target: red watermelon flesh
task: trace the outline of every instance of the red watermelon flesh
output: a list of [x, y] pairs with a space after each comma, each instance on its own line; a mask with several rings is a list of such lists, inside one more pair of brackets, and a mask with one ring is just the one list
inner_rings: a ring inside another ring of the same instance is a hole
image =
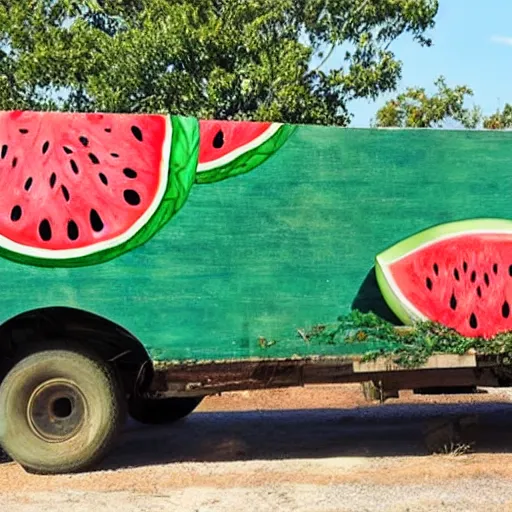
[[387, 283], [379, 283], [390, 306], [398, 306], [398, 313], [405, 310], [410, 318], [423, 320], [428, 319], [454, 329], [464, 336], [490, 338], [498, 333], [512, 330], [512, 233], [481, 232], [462, 234], [430, 242], [389, 263], [380, 262], [383, 278]]
[[202, 120], [200, 124], [201, 141], [200, 146], [198, 172], [202, 172], [225, 164], [252, 148], [258, 146], [276, 132], [280, 125], [270, 122], [228, 121]]
[[74, 114], [61, 113], [1, 112], [0, 117], [0, 199], [0, 234], [5, 246], [10, 249], [9, 241], [13, 242], [20, 252], [37, 255], [40, 250], [65, 251], [69, 254], [72, 249], [93, 248], [124, 235], [143, 218], [158, 200], [167, 180], [166, 164], [168, 157], [165, 146], [170, 134], [167, 116], [156, 115]]

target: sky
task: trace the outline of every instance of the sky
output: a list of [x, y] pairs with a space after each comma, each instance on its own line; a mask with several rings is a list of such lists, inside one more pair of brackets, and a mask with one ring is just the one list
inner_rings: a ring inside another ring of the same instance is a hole
[[[399, 91], [411, 86], [422, 86], [429, 92], [435, 92], [434, 81], [439, 75], [444, 75], [449, 86], [466, 85], [473, 89], [474, 95], [467, 103], [468, 107], [473, 104], [480, 105], [485, 115], [492, 113], [506, 102], [512, 103], [512, 0], [441, 0], [435, 28], [428, 32], [433, 41], [433, 46], [427, 48], [413, 42], [411, 37], [403, 36], [391, 46], [397, 58], [403, 62], [402, 79], [399, 86]], [[376, 102], [364, 101], [356, 101], [351, 104], [351, 110], [354, 116], [351, 126], [358, 127], [367, 127], [377, 111], [393, 93], [379, 98]], [[341, 55], [335, 52], [331, 58], [331, 66]]]

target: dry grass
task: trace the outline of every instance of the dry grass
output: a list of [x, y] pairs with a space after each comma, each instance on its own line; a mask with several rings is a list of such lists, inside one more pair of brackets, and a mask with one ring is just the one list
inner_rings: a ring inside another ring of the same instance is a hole
[[470, 443], [456, 442], [451, 441], [444, 444], [436, 454], [439, 455], [446, 455], [456, 457], [466, 455], [472, 453], [474, 450], [474, 443]]

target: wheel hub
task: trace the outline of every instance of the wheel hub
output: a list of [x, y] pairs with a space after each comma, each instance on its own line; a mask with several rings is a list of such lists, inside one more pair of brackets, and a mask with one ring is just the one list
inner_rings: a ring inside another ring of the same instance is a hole
[[63, 442], [73, 437], [80, 429], [85, 419], [87, 410], [84, 396], [74, 383], [65, 379], [53, 379], [43, 383], [35, 389], [30, 398], [27, 408], [27, 414], [30, 427], [37, 436], [47, 442]]

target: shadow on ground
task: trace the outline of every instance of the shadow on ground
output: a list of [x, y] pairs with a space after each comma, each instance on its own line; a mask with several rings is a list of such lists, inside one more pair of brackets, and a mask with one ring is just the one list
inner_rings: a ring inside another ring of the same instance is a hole
[[10, 462], [11, 459], [3, 452], [1, 448], [0, 449], [0, 464], [1, 464], [5, 463]]
[[329, 409], [227, 412], [197, 412], [178, 423], [165, 427], [146, 427], [133, 422], [128, 424], [119, 444], [99, 469], [114, 469], [133, 466], [143, 466], [176, 462], [200, 462], [306, 458], [353, 457], [423, 456], [434, 451], [442, 450], [451, 443], [469, 445], [474, 443], [473, 452], [512, 452], [512, 408], [509, 403], [491, 403], [442, 405], [389, 405], [351, 409]]
[[[177, 462], [203, 462], [236, 461], [256, 459], [265, 460], [308, 458], [422, 456], [449, 448], [450, 444], [472, 445], [473, 451], [487, 453], [512, 453], [512, 408], [510, 403], [490, 402], [486, 403], [432, 404], [397, 404], [349, 409], [319, 409], [218, 412], [196, 412], [185, 419], [170, 426], [148, 427], [130, 420], [118, 444], [97, 470], [109, 470], [127, 467], [155, 465]], [[0, 464], [10, 461], [0, 450]]]

